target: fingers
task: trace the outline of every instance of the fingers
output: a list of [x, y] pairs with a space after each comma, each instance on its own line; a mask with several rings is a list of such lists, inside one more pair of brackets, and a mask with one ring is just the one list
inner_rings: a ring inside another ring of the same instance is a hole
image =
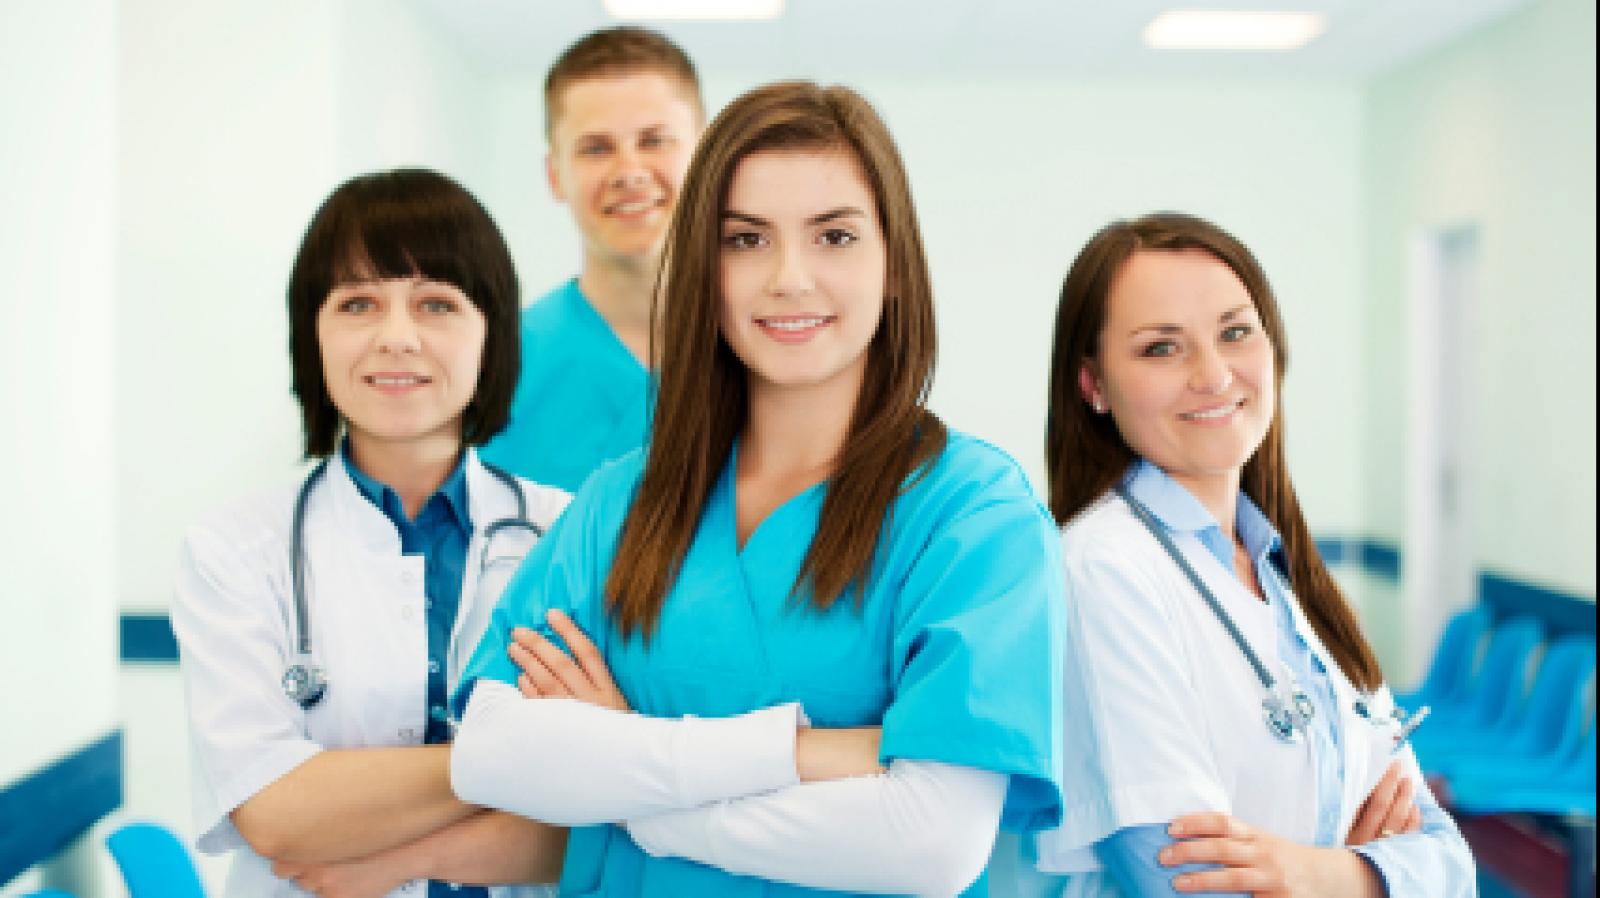
[[1412, 833], [1421, 831], [1422, 827], [1422, 815], [1419, 807], [1413, 803], [1411, 809], [1403, 826], [1398, 832]]
[[1252, 842], [1229, 838], [1198, 838], [1177, 842], [1162, 849], [1158, 855], [1159, 862], [1166, 866], [1178, 866], [1186, 864], [1214, 864], [1229, 867], [1243, 867], [1257, 863], [1260, 858], [1260, 847]]
[[1227, 814], [1216, 812], [1203, 812], [1187, 815], [1176, 819], [1168, 826], [1168, 834], [1175, 838], [1186, 839], [1213, 837], [1244, 839], [1250, 838], [1254, 832], [1246, 825]]
[[1401, 779], [1398, 787], [1395, 791], [1393, 800], [1381, 825], [1379, 833], [1381, 837], [1388, 837], [1405, 830], [1407, 820], [1415, 806], [1413, 799], [1413, 786], [1409, 777]]
[[543, 639], [530, 631], [515, 631], [514, 641], [507, 647], [508, 654], [522, 672], [518, 679], [518, 688], [527, 697], [570, 697], [571, 692], [556, 673], [533, 651], [526, 647], [522, 634], [527, 634], [535, 639]]
[[1347, 845], [1363, 845], [1379, 837], [1382, 830], [1386, 827], [1395, 804], [1395, 796], [1402, 782], [1406, 782], [1400, 762], [1396, 761], [1390, 765], [1364, 801], [1358, 813], [1357, 818], [1347, 838]]
[[1177, 891], [1187, 893], [1195, 892], [1250, 893], [1276, 893], [1284, 887], [1280, 878], [1267, 871], [1254, 868], [1226, 868], [1222, 869], [1181, 874], [1173, 878], [1173, 886]]
[[551, 609], [546, 613], [546, 620], [565, 642], [582, 671], [594, 687], [602, 691], [616, 691], [616, 687], [600, 652], [591, 639], [562, 611]]

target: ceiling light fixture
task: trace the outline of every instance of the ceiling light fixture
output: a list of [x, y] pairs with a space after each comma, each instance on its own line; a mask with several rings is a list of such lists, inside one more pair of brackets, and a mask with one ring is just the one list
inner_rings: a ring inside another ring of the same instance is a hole
[[742, 21], [774, 19], [781, 15], [784, 9], [785, 0], [603, 0], [604, 9], [615, 19], [664, 21], [669, 20]]
[[1326, 18], [1323, 14], [1303, 12], [1258, 12], [1207, 10], [1176, 10], [1160, 14], [1143, 30], [1143, 39], [1147, 46], [1157, 49], [1214, 50], [1288, 50], [1300, 48], [1321, 34], [1326, 29]]

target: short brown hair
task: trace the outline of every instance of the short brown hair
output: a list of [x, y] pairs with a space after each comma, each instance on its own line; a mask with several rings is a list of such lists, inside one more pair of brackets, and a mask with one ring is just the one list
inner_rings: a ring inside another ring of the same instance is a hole
[[906, 171], [887, 127], [867, 101], [849, 88], [784, 81], [751, 90], [728, 105], [711, 124], [694, 153], [668, 233], [652, 320], [651, 360], [660, 378], [643, 478], [624, 524], [606, 587], [607, 607], [625, 637], [637, 631], [649, 638], [695, 532], [703, 508], [748, 418], [748, 372], [720, 333], [722, 220], [733, 175], [743, 158], [764, 151], [841, 152], [855, 159], [873, 196], [885, 243], [886, 266], [882, 320], [868, 346], [865, 371], [847, 436], [828, 484], [816, 531], [794, 584], [794, 594], [825, 610], [853, 586], [859, 602], [889, 508], [908, 480], [945, 449], [946, 428], [926, 407], [936, 354], [932, 285]]
[[660, 73], [678, 82], [685, 96], [703, 116], [704, 106], [697, 72], [688, 55], [667, 37], [650, 29], [630, 25], [610, 28], [592, 32], [568, 47], [549, 69], [544, 83], [545, 128], [547, 136], [551, 134], [559, 112], [561, 94], [574, 83], [597, 78], [616, 77], [640, 73]]
[[314, 214], [294, 259], [287, 295], [293, 392], [301, 406], [307, 458], [325, 457], [335, 450], [343, 421], [326, 388], [317, 325], [320, 310], [335, 286], [367, 278], [407, 278], [419, 276], [457, 286], [486, 318], [486, 333], [479, 375], [474, 394], [463, 415], [463, 441], [480, 445], [505, 427], [520, 368], [519, 288], [509, 250], [488, 212], [464, 187], [444, 175], [427, 169], [401, 169], [356, 176], [335, 189]]
[[1087, 361], [1097, 357], [1113, 283], [1135, 253], [1149, 251], [1201, 250], [1228, 267], [1246, 288], [1273, 349], [1277, 404], [1266, 436], [1244, 467], [1240, 487], [1280, 533], [1290, 586], [1301, 601], [1308, 621], [1348, 678], [1361, 690], [1374, 690], [1383, 683], [1380, 667], [1353, 613], [1318, 552], [1292, 486], [1286, 458], [1282, 406], [1282, 383], [1287, 364], [1287, 338], [1278, 304], [1262, 267], [1245, 245], [1222, 228], [1194, 215], [1163, 211], [1104, 226], [1079, 252], [1062, 285], [1055, 330], [1046, 429], [1046, 457], [1050, 510], [1062, 526], [1115, 486], [1137, 457], [1109, 415], [1092, 413], [1079, 387], [1079, 371]]

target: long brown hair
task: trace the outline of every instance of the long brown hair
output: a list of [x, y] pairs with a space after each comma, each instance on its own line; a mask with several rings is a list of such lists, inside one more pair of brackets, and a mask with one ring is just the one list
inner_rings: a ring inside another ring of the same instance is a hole
[[692, 159], [666, 242], [652, 323], [651, 361], [660, 375], [644, 475], [624, 524], [606, 587], [607, 606], [624, 637], [640, 630], [648, 641], [695, 532], [705, 504], [748, 417], [747, 370], [723, 338], [719, 330], [721, 221], [735, 168], [750, 154], [767, 151], [844, 152], [854, 156], [873, 194], [886, 246], [885, 306], [879, 327], [869, 345], [861, 390], [823, 502], [819, 524], [793, 587], [796, 598], [807, 592], [814, 608], [827, 609], [853, 585], [859, 591], [870, 573], [884, 518], [906, 479], [943, 450], [947, 434], [941, 422], [926, 408], [936, 351], [931, 284], [905, 169], [887, 129], [869, 103], [848, 88], [784, 81], [755, 89], [732, 101], [710, 125]]
[[1078, 385], [1081, 367], [1096, 356], [1112, 284], [1131, 256], [1140, 251], [1202, 250], [1229, 267], [1246, 287], [1273, 348], [1277, 399], [1271, 424], [1263, 441], [1245, 465], [1240, 487], [1280, 532], [1289, 580], [1314, 630], [1350, 680], [1360, 689], [1375, 689], [1383, 682], [1380, 667], [1350, 608], [1316, 548], [1291, 483], [1284, 447], [1281, 387], [1287, 364], [1287, 339], [1279, 309], [1263, 270], [1247, 248], [1224, 230], [1200, 218], [1180, 213], [1156, 213], [1131, 221], [1116, 221], [1100, 230], [1079, 253], [1063, 283], [1055, 330], [1046, 433], [1046, 452], [1051, 512], [1063, 525], [1116, 485], [1136, 458], [1110, 415], [1093, 414]]

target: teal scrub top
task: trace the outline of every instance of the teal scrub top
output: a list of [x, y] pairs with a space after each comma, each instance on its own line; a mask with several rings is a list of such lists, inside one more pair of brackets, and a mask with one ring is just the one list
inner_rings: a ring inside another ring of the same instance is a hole
[[[825, 613], [791, 599], [791, 588], [816, 529], [826, 485], [819, 484], [774, 510], [740, 549], [737, 545], [732, 457], [710, 497], [648, 649], [637, 634], [626, 641], [605, 617], [603, 588], [623, 522], [643, 471], [643, 449], [606, 466], [594, 475], [507, 585], [455, 698], [459, 714], [479, 676], [512, 684], [517, 674], [505, 651], [513, 625], [532, 626], [560, 642], [543, 624], [546, 609], [562, 608], [595, 640], [628, 702], [639, 713], [662, 717], [734, 715], [784, 702], [799, 702], [815, 726], [882, 725], [882, 759], [934, 760], [1010, 774], [1001, 826], [1025, 833], [1058, 825], [1060, 812], [1063, 592], [1059, 543], [1052, 521], [1015, 462], [997, 448], [953, 432], [943, 453], [912, 477], [892, 506], [860, 609], [848, 594]], [[560, 886], [562, 895], [804, 896], [837, 893], [757, 880], [678, 858], [651, 858], [635, 845], [622, 827], [605, 825], [572, 830]], [[988, 894], [982, 878], [966, 895]]]
[[604, 463], [642, 446], [646, 442], [649, 374], [582, 293], [575, 278], [523, 310], [521, 324], [521, 369], [506, 428], [479, 449], [480, 459], [529, 480], [575, 492], [591, 472]]

